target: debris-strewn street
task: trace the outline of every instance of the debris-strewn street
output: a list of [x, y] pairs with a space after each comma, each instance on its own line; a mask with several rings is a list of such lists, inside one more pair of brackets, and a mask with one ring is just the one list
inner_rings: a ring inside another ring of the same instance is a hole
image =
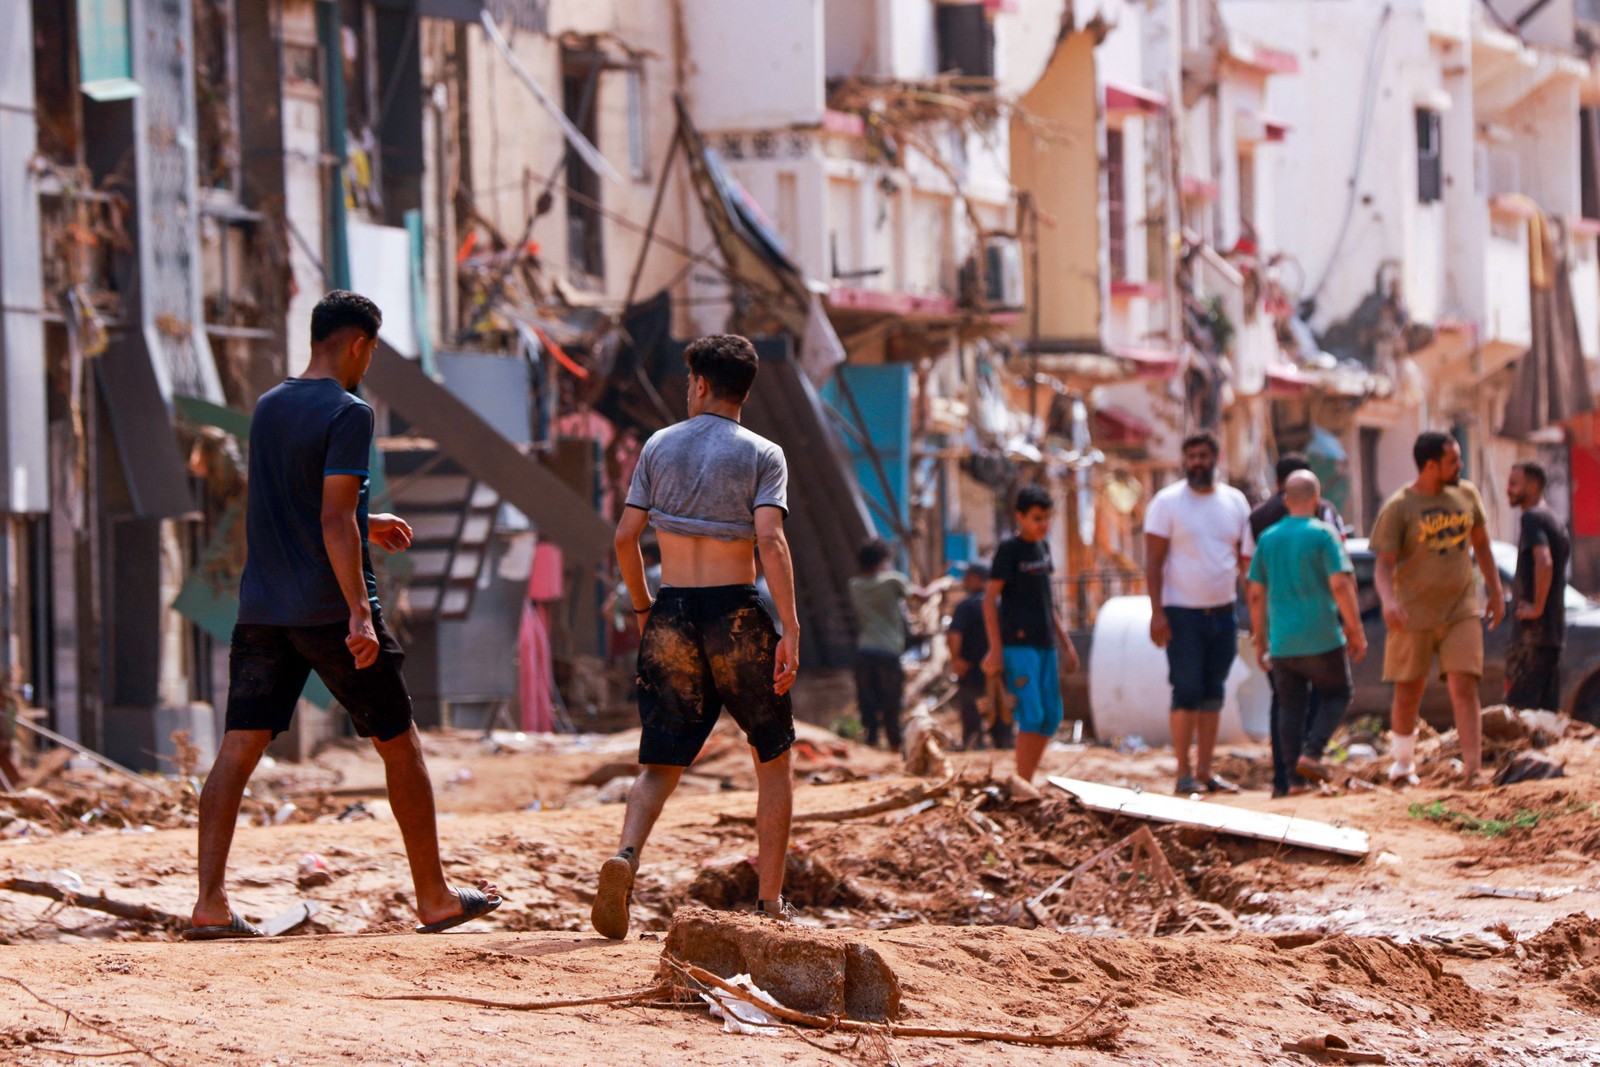
[[[1367, 860], [1089, 812], [1053, 785], [1033, 795], [1004, 777], [1009, 754], [955, 753], [950, 779], [904, 778], [891, 756], [802, 727], [796, 828], [787, 889], [801, 919], [876, 950], [900, 981], [903, 1026], [1052, 1035], [1087, 1015], [1093, 1048], [1050, 1050], [1062, 1062], [1283, 1063], [1283, 1044], [1332, 1035], [1395, 1064], [1592, 1063], [1600, 1056], [1600, 886], [1600, 737], [1570, 722], [1561, 738], [1505, 734], [1500, 762], [1537, 740], [1566, 776], [1465, 793], [1426, 784], [1405, 792], [1354, 785], [1274, 801], [1253, 792], [1225, 803], [1367, 831]], [[723, 726], [665, 814], [640, 871], [630, 940], [607, 943], [586, 927], [595, 867], [612, 849], [630, 774], [633, 734], [558, 740], [458, 733], [427, 736], [448, 872], [457, 881], [491, 877], [508, 899], [494, 917], [439, 940], [412, 935], [406, 864], [382, 795], [381, 765], [362, 748], [334, 747], [307, 764], [278, 764], [258, 772], [234, 848], [234, 902], [251, 922], [310, 917], [279, 937], [241, 945], [178, 943], [163, 913], [186, 920], [194, 893], [193, 791], [178, 778], [156, 779], [170, 800], [99, 769], [60, 766], [36, 787], [0, 799], [0, 1019], [6, 1062], [41, 1064], [108, 1052], [103, 1062], [634, 1062], [646, 1046], [654, 1062], [830, 1062], [827, 1046], [881, 1063], [1033, 1062], [1039, 1048], [900, 1036], [880, 1048], [848, 1034], [731, 1037], [702, 1010], [658, 1007], [653, 999], [535, 1011], [366, 998], [420, 993], [514, 1003], [606, 997], [653, 988], [670, 917], [696, 905], [747, 910], [754, 904], [752, 772], [736, 733]], [[1045, 755], [1044, 773], [1159, 790], [1170, 780], [1171, 754], [1057, 745]], [[1230, 750], [1225, 765], [1248, 781], [1267, 760], [1262, 748]], [[1449, 762], [1449, 736], [1423, 745], [1424, 776]], [[1096, 936], [1064, 938], [1041, 926]]]

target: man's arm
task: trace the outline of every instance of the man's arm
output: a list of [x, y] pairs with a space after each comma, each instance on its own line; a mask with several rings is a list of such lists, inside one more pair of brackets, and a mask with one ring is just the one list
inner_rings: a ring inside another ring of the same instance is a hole
[[1164, 566], [1170, 543], [1167, 538], [1146, 532], [1146, 554], [1145, 573], [1151, 608], [1150, 637], [1157, 647], [1164, 648], [1170, 640], [1171, 629], [1164, 612], [1163, 593]]
[[758, 543], [771, 595], [777, 607], [783, 631], [777, 648], [774, 675], [774, 692], [781, 695], [789, 691], [796, 679], [799, 665], [799, 643], [800, 627], [797, 615], [793, 564], [784, 529], [784, 512], [779, 506], [757, 506], [754, 515]]
[[1486, 525], [1481, 523], [1473, 527], [1471, 538], [1475, 559], [1485, 582], [1488, 602], [1484, 611], [1491, 630], [1503, 620], [1505, 612], [1505, 600], [1498, 569], [1494, 561], [1490, 539]]
[[363, 477], [349, 474], [324, 475], [320, 519], [324, 546], [349, 612], [349, 633], [345, 643], [353, 655], [357, 669], [367, 668], [376, 662], [379, 649], [363, 567], [362, 542], [357, 516]]
[[648, 521], [648, 511], [625, 505], [615, 533], [614, 546], [622, 578], [631, 599], [631, 607], [636, 615], [641, 635], [654, 603], [645, 576], [645, 566], [639, 541]]
[[1360, 662], [1367, 650], [1367, 643], [1360, 617], [1356, 583], [1353, 573], [1341, 570], [1330, 575], [1329, 585], [1343, 623], [1343, 628], [1352, 662]]
[[1079, 656], [1067, 629], [1051, 604], [1051, 620], [1061, 652], [1061, 669], [1068, 674], [1074, 673], [1079, 669], [1080, 663]]
[[[1554, 581], [1553, 557], [1548, 543], [1533, 543], [1530, 548], [1534, 564], [1532, 599], [1520, 602], [1516, 609], [1516, 618], [1527, 621], [1539, 619], [1544, 613]], [[1525, 520], [1523, 538], [1526, 545], [1529, 535]]]
[[958, 630], [952, 629], [946, 633], [946, 641], [950, 664], [949, 669], [952, 674], [959, 677], [964, 675], [969, 671], [971, 666], [962, 657], [963, 636]]
[[1384, 620], [1389, 630], [1403, 630], [1409, 621], [1407, 612], [1399, 602], [1395, 592], [1394, 579], [1399, 554], [1392, 552], [1378, 552], [1375, 559], [1374, 576], [1374, 585], [1381, 601]]
[[1247, 597], [1252, 627], [1252, 638], [1256, 652], [1258, 664], [1265, 670], [1269, 669], [1268, 662], [1269, 658], [1268, 621], [1266, 609], [1266, 585], [1258, 581], [1248, 582]]
[[998, 673], [1003, 669], [1003, 662], [1001, 636], [999, 617], [999, 602], [1005, 582], [999, 579], [991, 579], [987, 584], [983, 601], [983, 612], [985, 628], [988, 641], [988, 648], [982, 666], [984, 671], [991, 674]]

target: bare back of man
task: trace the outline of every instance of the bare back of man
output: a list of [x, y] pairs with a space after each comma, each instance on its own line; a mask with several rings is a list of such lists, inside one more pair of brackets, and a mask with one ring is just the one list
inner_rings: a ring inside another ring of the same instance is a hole
[[[783, 526], [787, 508], [787, 469], [780, 449], [739, 425], [742, 404], [756, 373], [755, 351], [744, 338], [717, 335], [690, 345], [689, 419], [654, 436], [641, 455], [614, 541], [620, 570], [640, 624], [639, 685], [642, 772], [630, 790], [618, 853], [602, 866], [590, 920], [598, 932], [613, 939], [627, 935], [632, 886], [646, 842], [667, 801], [726, 706], [747, 735], [757, 776], [758, 912], [781, 916], [786, 912], [781, 895], [792, 808], [791, 746], [795, 735], [788, 694], [798, 673], [799, 635], [792, 562]], [[662, 563], [660, 595], [650, 600], [640, 542], [647, 526], [655, 527]], [[779, 619], [770, 618], [756, 590], [758, 547]]]

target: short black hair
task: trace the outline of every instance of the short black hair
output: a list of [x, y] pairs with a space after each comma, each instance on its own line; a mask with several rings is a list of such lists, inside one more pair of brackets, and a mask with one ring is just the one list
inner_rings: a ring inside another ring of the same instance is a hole
[[1547, 474], [1543, 466], [1537, 462], [1529, 461], [1522, 461], [1513, 465], [1513, 470], [1521, 471], [1524, 477], [1531, 479], [1537, 482], [1542, 492], [1548, 485]]
[[860, 568], [864, 571], [872, 571], [889, 558], [892, 553], [890, 546], [883, 540], [879, 538], [872, 538], [863, 543], [858, 550], [857, 557]]
[[1190, 434], [1184, 438], [1180, 451], [1180, 455], [1195, 447], [1204, 446], [1210, 449], [1214, 457], [1220, 455], [1220, 445], [1217, 436], [1209, 430], [1200, 430]]
[[1429, 461], [1441, 461], [1449, 445], [1456, 443], [1451, 435], [1438, 431], [1425, 431], [1416, 438], [1413, 449], [1414, 462], [1419, 473]]
[[311, 316], [311, 341], [318, 344], [347, 328], [358, 328], [368, 340], [376, 337], [383, 321], [381, 311], [373, 301], [359, 294], [345, 290], [334, 290], [327, 293], [315, 306]]
[[985, 580], [989, 578], [991, 573], [989, 565], [982, 561], [973, 561], [966, 564], [963, 571], [963, 578], [971, 577], [975, 576]]
[[745, 337], [729, 334], [718, 334], [703, 337], [691, 343], [685, 351], [685, 359], [691, 374], [703, 379], [709, 384], [712, 394], [718, 399], [742, 403], [748, 395], [758, 370], [759, 360], [753, 345]]
[[1276, 464], [1275, 469], [1277, 483], [1281, 488], [1292, 473], [1302, 470], [1311, 470], [1311, 465], [1308, 458], [1305, 454], [1295, 451], [1282, 454]]
[[1048, 491], [1045, 487], [1037, 485], [1027, 485], [1018, 491], [1015, 502], [1015, 509], [1018, 514], [1025, 514], [1034, 508], [1053, 509], [1053, 501]]

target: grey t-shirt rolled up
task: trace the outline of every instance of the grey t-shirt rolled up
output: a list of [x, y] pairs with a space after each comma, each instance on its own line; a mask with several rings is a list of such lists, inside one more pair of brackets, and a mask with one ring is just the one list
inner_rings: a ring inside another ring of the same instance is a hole
[[787, 513], [787, 469], [783, 449], [733, 420], [712, 414], [703, 414], [656, 432], [643, 447], [625, 503], [648, 512], [650, 524], [660, 531], [684, 536], [733, 541], [755, 541], [754, 509], [763, 506], [775, 506]]

